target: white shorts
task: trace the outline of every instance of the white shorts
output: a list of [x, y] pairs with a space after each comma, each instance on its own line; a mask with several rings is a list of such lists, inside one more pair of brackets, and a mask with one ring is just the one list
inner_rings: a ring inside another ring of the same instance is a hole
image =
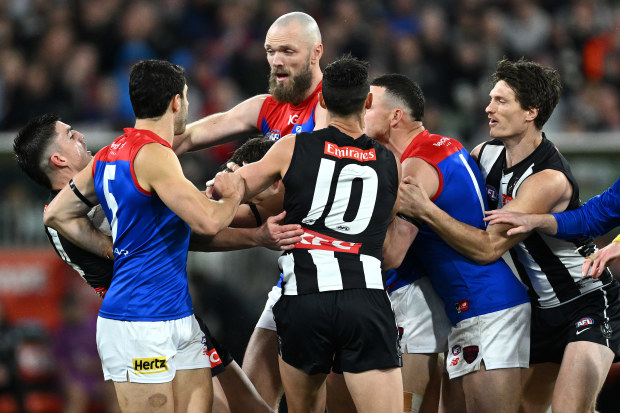
[[263, 311], [255, 327], [256, 328], [261, 328], [269, 330], [276, 331], [276, 326], [273, 313], [273, 307], [282, 295], [282, 289], [276, 285], [272, 289], [268, 294], [268, 298]]
[[194, 314], [177, 320], [148, 322], [126, 321], [116, 320], [98, 317], [96, 339], [98, 351], [102, 362], [103, 371], [105, 380], [112, 380], [116, 382], [163, 383], [172, 381], [177, 370], [182, 370], [204, 368], [211, 368], [210, 356], [207, 346], [207, 340], [194, 316]]
[[458, 323], [452, 330], [448, 338], [449, 349], [446, 361], [446, 367], [450, 377], [452, 379], [480, 370], [482, 360], [487, 370], [506, 368], [529, 368], [530, 342], [531, 304], [528, 302], [506, 309], [466, 319]]
[[452, 326], [445, 312], [444, 304], [433, 288], [429, 277], [424, 276], [418, 280], [391, 293], [390, 298], [398, 327], [402, 329], [401, 347], [405, 353], [441, 353], [448, 350], [448, 337]]

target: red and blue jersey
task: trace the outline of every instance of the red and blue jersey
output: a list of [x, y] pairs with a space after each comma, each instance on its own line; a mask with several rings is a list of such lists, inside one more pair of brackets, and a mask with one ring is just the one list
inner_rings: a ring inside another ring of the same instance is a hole
[[312, 94], [301, 103], [297, 105], [277, 101], [270, 95], [264, 101], [260, 111], [257, 123], [257, 127], [266, 138], [273, 140], [277, 140], [284, 136], [292, 133], [309, 132], [313, 131], [315, 126], [315, 110], [318, 103], [318, 95], [322, 88], [322, 81], [316, 88]]
[[186, 264], [190, 230], [189, 226], [167, 207], [155, 193], [147, 191], [138, 184], [134, 169], [134, 161], [137, 153], [146, 144], [155, 143], [170, 147], [169, 143], [151, 131], [126, 128], [124, 134], [96, 154], [93, 165], [93, 177], [97, 195], [112, 229], [115, 261], [112, 282], [103, 301], [99, 315], [105, 318], [130, 321], [152, 321], [173, 320], [188, 316], [193, 313], [186, 272]]
[[[529, 301], [525, 288], [502, 259], [488, 265], [480, 265], [454, 250], [424, 223], [406, 255], [402, 265], [396, 271], [396, 283], [400, 277], [408, 280], [421, 274], [428, 274], [438, 295], [443, 299], [447, 315], [453, 324], [468, 318], [509, 308]], [[435, 204], [455, 219], [485, 231], [484, 212], [487, 208], [486, 196], [483, 196], [484, 184], [481, 174], [475, 161], [457, 140], [423, 131], [414, 138], [401, 157], [401, 162], [410, 157], [420, 158], [434, 167], [439, 177], [439, 187], [432, 200]]]

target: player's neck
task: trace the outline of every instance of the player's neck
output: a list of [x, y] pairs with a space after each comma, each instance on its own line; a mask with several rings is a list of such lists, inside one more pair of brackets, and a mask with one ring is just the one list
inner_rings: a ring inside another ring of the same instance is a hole
[[172, 119], [168, 119], [167, 114], [160, 118], [150, 119], [137, 119], [135, 124], [135, 128], [138, 129], [148, 130], [156, 134], [163, 139], [172, 144], [174, 136], [174, 123]]
[[359, 116], [356, 115], [348, 117], [331, 117], [328, 121], [328, 126], [333, 126], [340, 130], [341, 132], [350, 136], [355, 139], [363, 135], [363, 119]]
[[418, 135], [425, 130], [425, 128], [422, 123], [417, 121], [407, 124], [397, 125], [397, 127], [392, 129], [390, 133], [389, 143], [386, 146], [400, 159], [407, 148]]
[[523, 135], [502, 139], [503, 143], [506, 148], [506, 167], [509, 168], [519, 163], [529, 156], [539, 146], [542, 141], [542, 131], [538, 130], [535, 130]]
[[74, 170], [68, 166], [56, 167], [55, 165], [53, 168], [53, 172], [48, 175], [53, 192], [54, 191], [62, 190], [61, 189], [66, 186], [76, 173], [79, 172]]

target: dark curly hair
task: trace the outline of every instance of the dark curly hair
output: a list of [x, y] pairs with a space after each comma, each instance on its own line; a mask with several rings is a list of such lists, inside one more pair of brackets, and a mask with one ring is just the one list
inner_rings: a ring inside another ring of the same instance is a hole
[[559, 73], [553, 68], [545, 67], [537, 63], [522, 58], [515, 62], [504, 59], [498, 63], [496, 71], [492, 76], [493, 85], [500, 81], [504, 81], [514, 92], [517, 100], [525, 111], [534, 108], [538, 108], [538, 115], [534, 121], [536, 127], [540, 130], [550, 117], [559, 100], [562, 89]]

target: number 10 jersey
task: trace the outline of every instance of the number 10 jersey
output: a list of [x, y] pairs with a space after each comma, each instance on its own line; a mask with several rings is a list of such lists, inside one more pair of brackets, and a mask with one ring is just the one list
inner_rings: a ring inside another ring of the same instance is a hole
[[290, 166], [282, 180], [285, 187], [284, 207], [287, 212], [285, 223], [300, 223], [305, 231], [301, 241], [280, 257], [279, 263], [283, 276], [283, 294], [292, 295], [359, 288], [385, 289], [385, 282], [381, 271], [382, 257], [382, 248], [398, 189], [398, 171], [395, 157], [387, 148], [365, 135], [355, 139], [341, 132], [335, 126], [313, 132], [297, 134]]

